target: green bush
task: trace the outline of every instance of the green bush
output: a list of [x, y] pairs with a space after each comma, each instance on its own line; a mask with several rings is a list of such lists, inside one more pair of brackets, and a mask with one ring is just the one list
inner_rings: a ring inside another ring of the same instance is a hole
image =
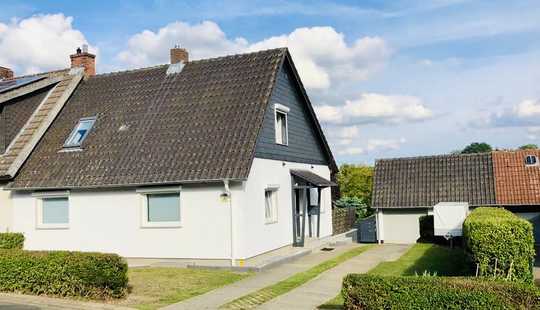
[[533, 279], [533, 265], [535, 253], [533, 230], [532, 224], [525, 220], [504, 209], [483, 207], [473, 210], [463, 223], [463, 237], [466, 250], [474, 264], [478, 264], [479, 276], [489, 276], [532, 283]]
[[91, 253], [60, 251], [33, 251], [11, 250], [0, 250], [0, 291], [41, 295], [83, 297], [97, 299], [118, 298], [126, 295], [128, 282], [127, 273], [127, 264], [122, 258], [114, 254]]
[[424, 215], [426, 216], [421, 216], [419, 219], [420, 241], [429, 242], [433, 241], [434, 239], [434, 219], [433, 215]]
[[538, 288], [526, 284], [491, 280], [478, 278], [440, 277], [429, 276], [387, 277], [359, 274], [349, 274], [343, 281], [342, 295], [344, 299], [344, 309], [360, 309], [364, 310], [377, 309], [505, 309], [538, 309], [540, 305], [540, 292]]
[[20, 233], [0, 233], [0, 249], [22, 249], [24, 244], [24, 235]]
[[335, 203], [338, 208], [354, 208], [356, 213], [356, 216], [358, 219], [366, 217], [368, 215], [368, 208], [366, 204], [364, 203], [363, 199], [356, 197], [343, 197], [338, 200]]

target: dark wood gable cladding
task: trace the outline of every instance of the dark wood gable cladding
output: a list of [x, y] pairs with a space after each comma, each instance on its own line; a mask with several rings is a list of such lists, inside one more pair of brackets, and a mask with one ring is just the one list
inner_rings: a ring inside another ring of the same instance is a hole
[[[167, 76], [165, 66], [94, 76], [82, 81], [26, 162], [12, 184], [13, 189], [81, 188], [162, 184], [215, 181], [223, 179], [246, 179], [249, 173], [257, 139], [279, 68], [288, 54], [286, 48], [190, 62], [186, 64], [181, 73]], [[85, 117], [96, 117], [95, 125], [82, 145], [81, 150], [67, 152], [63, 150], [64, 142], [79, 120]]]
[[[326, 148], [324, 138], [322, 131], [318, 131], [318, 124], [316, 119], [310, 110], [310, 103], [306, 102], [301, 85], [298, 85], [294, 70], [286, 60], [280, 70], [268, 105], [266, 109], [263, 126], [259, 135], [255, 153], [255, 157], [269, 159], [315, 164], [321, 164], [326, 165], [330, 164], [333, 160], [330, 153]], [[276, 143], [275, 132], [275, 104], [282, 104], [291, 110], [287, 113], [288, 131], [288, 145], [281, 145]]]
[[378, 160], [375, 165], [373, 203], [373, 208], [431, 207], [440, 202], [467, 202], [472, 206], [491, 205], [496, 203], [495, 195], [492, 153], [461, 155], [446, 155]]

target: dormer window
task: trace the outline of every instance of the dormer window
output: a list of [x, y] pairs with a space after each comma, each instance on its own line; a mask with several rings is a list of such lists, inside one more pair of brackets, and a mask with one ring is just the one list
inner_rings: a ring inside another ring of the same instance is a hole
[[69, 136], [64, 145], [64, 147], [69, 148], [76, 147], [80, 147], [82, 143], [85, 139], [94, 125], [96, 119], [94, 116], [89, 118], [84, 118], [80, 119], [78, 123]]
[[538, 164], [538, 160], [537, 156], [533, 155], [527, 155], [525, 159], [525, 164], [526, 166], [530, 166], [537, 165]]
[[288, 133], [287, 114], [290, 110], [289, 108], [280, 104], [275, 104], [275, 139], [277, 144], [288, 145]]

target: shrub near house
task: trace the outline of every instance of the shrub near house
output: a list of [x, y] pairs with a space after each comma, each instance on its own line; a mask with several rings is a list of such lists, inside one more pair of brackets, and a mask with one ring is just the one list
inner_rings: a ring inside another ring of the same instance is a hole
[[3, 249], [21, 249], [23, 248], [24, 240], [24, 235], [20, 233], [0, 233], [0, 250]]
[[438, 277], [431, 276], [403, 277], [385, 277], [361, 274], [350, 274], [344, 279], [342, 291], [345, 309], [453, 309], [540, 309], [540, 292], [536, 287], [518, 283], [514, 283], [476, 278]]
[[59, 251], [34, 251], [12, 250], [0, 250], [0, 291], [40, 295], [82, 297], [97, 299], [117, 298], [126, 296], [128, 283], [127, 272], [127, 264], [122, 258], [114, 254], [90, 253]]
[[476, 208], [466, 219], [463, 225], [464, 240], [466, 249], [474, 263], [478, 263], [479, 275], [484, 276], [490, 276], [532, 283], [533, 277], [533, 263], [535, 254], [532, 224], [508, 211], [500, 208]]

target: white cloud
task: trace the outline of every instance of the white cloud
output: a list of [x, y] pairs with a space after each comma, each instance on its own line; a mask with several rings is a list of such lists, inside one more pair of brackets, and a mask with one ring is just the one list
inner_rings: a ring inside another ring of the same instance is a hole
[[367, 93], [361, 95], [358, 99], [352, 100], [347, 100], [344, 106], [331, 106], [327, 105], [323, 106], [315, 107], [319, 119], [323, 122], [334, 123], [338, 124], [341, 123], [360, 124], [385, 122], [390, 123], [400, 123], [422, 121], [433, 117], [433, 112], [427, 107], [419, 97], [400, 95], [387, 95], [372, 93]]
[[218, 25], [211, 21], [205, 21], [199, 24], [190, 24], [182, 22], [171, 23], [161, 28], [157, 32], [146, 30], [132, 36], [129, 40], [127, 50], [118, 53], [118, 59], [129, 66], [144, 66], [168, 62], [168, 50], [176, 44], [180, 44], [188, 49], [191, 57], [195, 59], [280, 47], [289, 47], [305, 87], [312, 89], [326, 89], [339, 80], [344, 79], [351, 81], [364, 80], [382, 68], [392, 51], [385, 41], [378, 37], [369, 37], [359, 38], [351, 44], [346, 43], [344, 34], [337, 32], [331, 27], [298, 28], [290, 33], [264, 39], [258, 42], [249, 43], [243, 38], [228, 38]]
[[392, 150], [396, 150], [400, 149], [402, 145], [407, 141], [404, 137], [399, 139], [368, 139], [365, 146], [347, 146], [343, 148], [338, 148], [337, 154], [342, 155], [359, 155], [368, 153], [372, 152]]
[[161, 28], [156, 32], [145, 30], [140, 33], [133, 35], [128, 42], [128, 49], [118, 54], [118, 59], [128, 65], [139, 67], [153, 65], [160, 63], [165, 63], [169, 61], [169, 49], [175, 45], [180, 44], [188, 49], [192, 59], [206, 58], [221, 55], [238, 53], [244, 50], [248, 47], [247, 41], [243, 38], [229, 39], [216, 23], [209, 21], [205, 21], [198, 24], [191, 25], [183, 22], [173, 22]]
[[532, 140], [536, 140], [540, 139], [540, 126], [536, 126], [538, 127], [531, 127], [527, 128], [528, 136], [529, 139]]
[[382, 150], [396, 150], [400, 148], [402, 144], [403, 144], [407, 141], [403, 138], [398, 139], [372, 139], [368, 140], [367, 146], [367, 150], [369, 151]]
[[310, 28], [299, 28], [287, 35], [275, 36], [254, 44], [250, 46], [250, 50], [255, 50], [286, 46], [290, 49], [303, 81], [308, 88], [325, 89], [329, 87], [333, 81], [345, 78], [349, 80], [365, 80], [384, 65], [391, 52], [385, 41], [378, 37], [366, 37], [357, 39], [351, 44], [345, 43], [345, 34], [336, 32], [332, 27], [314, 27]]
[[[88, 43], [84, 36], [80, 31], [73, 28], [72, 24], [73, 18], [64, 16], [63, 14], [47, 14], [45, 15], [37, 15], [21, 20], [14, 19], [8, 23], [0, 23], [0, 65], [13, 68], [16, 74], [24, 74], [69, 67], [70, 64], [69, 55], [75, 53], [75, 48]], [[90, 47], [91, 52], [97, 53], [97, 49], [91, 46]]]
[[471, 127], [535, 127], [540, 126], [540, 100], [526, 99], [508, 108], [503, 108], [493, 112], [481, 115], [471, 121]]

